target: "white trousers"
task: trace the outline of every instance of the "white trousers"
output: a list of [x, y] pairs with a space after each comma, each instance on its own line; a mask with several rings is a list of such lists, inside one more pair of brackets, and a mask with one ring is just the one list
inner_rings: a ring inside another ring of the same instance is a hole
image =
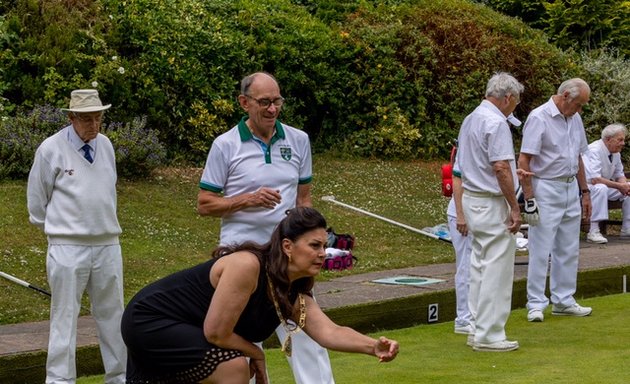
[[[303, 331], [301, 331], [292, 335], [292, 355], [287, 360], [292, 370], [296, 384], [335, 384], [332, 373], [332, 370], [328, 353], [326, 349], [322, 347]], [[284, 342], [287, 336], [287, 333], [281, 323], [276, 329], [276, 334], [281, 344]], [[255, 384], [255, 376], [250, 380], [250, 384]], [[262, 343], [255, 344], [262, 348]], [[268, 382], [272, 382], [271, 377]]]
[[622, 228], [626, 230], [630, 229], [630, 199], [623, 195], [621, 193], [618, 189], [610, 188], [603, 184], [594, 184], [589, 186], [592, 209], [591, 222], [597, 224], [590, 227], [598, 228], [598, 222], [608, 219], [608, 201], [623, 200], [622, 205]]
[[447, 220], [451, 239], [455, 251], [456, 259], [455, 287], [456, 301], [456, 314], [455, 325], [460, 326], [465, 326], [471, 323], [472, 317], [468, 305], [469, 280], [470, 272], [470, 258], [472, 239], [472, 233], [464, 236], [457, 230], [456, 221], [456, 217], [449, 215]]
[[473, 196], [464, 192], [463, 207], [469, 231], [472, 235], [469, 301], [469, 308], [475, 323], [475, 330], [474, 341], [478, 343], [492, 343], [506, 340], [505, 326], [511, 310], [511, 301], [512, 293], [516, 244], [515, 237], [508, 231], [506, 223], [509, 217], [509, 208], [503, 196], [491, 197], [483, 197]]
[[[292, 369], [296, 384], [334, 384], [331, 366], [327, 350], [317, 343], [304, 332], [301, 331], [292, 335], [292, 353], [291, 357], [287, 359]], [[275, 331], [281, 343], [286, 339], [286, 332], [281, 324]]]
[[529, 252], [528, 263], [527, 295], [528, 299], [527, 308], [543, 310], [550, 303], [545, 293], [548, 267], [550, 267], [550, 282], [551, 302], [562, 307], [571, 306], [576, 302], [573, 296], [576, 290], [577, 275], [579, 252], [579, 236], [581, 221], [581, 208], [577, 180], [570, 183], [534, 178], [533, 183], [534, 193], [539, 209], [539, 224], [528, 228], [528, 248]]
[[121, 249], [119, 245], [99, 246], [49, 245], [46, 265], [48, 280], [52, 295], [50, 311], [50, 331], [46, 370], [46, 384], [76, 383], [76, 345], [77, 323], [83, 292], [87, 290], [91, 305], [91, 313], [96, 322], [100, 348], [105, 370], [105, 384], [119, 384], [125, 382], [127, 351], [120, 332], [120, 322], [124, 307], [122, 263]]

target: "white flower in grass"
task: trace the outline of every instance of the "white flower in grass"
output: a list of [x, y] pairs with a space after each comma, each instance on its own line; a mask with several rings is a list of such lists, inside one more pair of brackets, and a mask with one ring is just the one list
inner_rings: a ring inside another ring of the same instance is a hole
[[123, 68], [122, 66], [118, 68], [118, 71], [120, 74], [124, 74], [125, 72], [124, 66]]
[[98, 83], [97, 81], [93, 81], [91, 84], [91, 85], [93, 88], [97, 88], [98, 87]]
[[111, 60], [113, 61], [117, 61], [118, 57], [116, 56], [112, 56]]

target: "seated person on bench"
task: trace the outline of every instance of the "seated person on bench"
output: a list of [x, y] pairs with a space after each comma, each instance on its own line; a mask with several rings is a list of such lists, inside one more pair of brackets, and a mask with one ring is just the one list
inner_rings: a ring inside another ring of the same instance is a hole
[[608, 219], [608, 201], [622, 201], [623, 221], [620, 236], [625, 237], [630, 237], [630, 199], [626, 197], [630, 194], [630, 185], [625, 176], [620, 153], [624, 145], [628, 132], [623, 124], [611, 124], [604, 128], [601, 134], [601, 139], [595, 141], [589, 145], [589, 152], [582, 155], [591, 197], [592, 209], [590, 229], [587, 235], [587, 242], [602, 244], [609, 242], [600, 232], [600, 222]]

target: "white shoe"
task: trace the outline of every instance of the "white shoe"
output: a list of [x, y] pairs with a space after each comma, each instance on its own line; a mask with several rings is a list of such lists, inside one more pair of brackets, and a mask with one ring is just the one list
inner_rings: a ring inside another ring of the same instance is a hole
[[530, 309], [527, 315], [527, 320], [530, 322], [543, 322], [544, 320], [544, 315], [542, 310], [538, 309]]
[[592, 307], [583, 307], [576, 303], [571, 306], [565, 307], [559, 307], [554, 304], [552, 308], [552, 315], [568, 316], [572, 316], [581, 317], [590, 315], [592, 312]]
[[605, 244], [609, 241], [600, 233], [601, 232], [597, 230], [595, 231], [589, 232], [587, 235], [587, 242], [599, 244]]
[[511, 341], [505, 340], [497, 342], [486, 344], [480, 343], [476, 343], [472, 346], [474, 351], [497, 352], [506, 352], [515, 350], [519, 348], [519, 343], [516, 341]]
[[619, 235], [620, 237], [625, 238], [630, 237], [630, 229], [624, 229], [622, 228]]
[[474, 330], [471, 324], [461, 325], [459, 325], [455, 324], [454, 329], [454, 333], [459, 334], [467, 334], [465, 335], [471, 334], [475, 331]]
[[469, 334], [467, 337], [467, 346], [473, 347], [474, 345], [474, 334]]

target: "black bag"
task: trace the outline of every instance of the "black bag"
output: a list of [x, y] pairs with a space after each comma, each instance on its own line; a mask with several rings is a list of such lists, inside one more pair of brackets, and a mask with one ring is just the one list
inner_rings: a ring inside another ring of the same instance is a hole
[[355, 237], [351, 234], [339, 234], [335, 233], [332, 227], [327, 229], [328, 236], [327, 243], [328, 248], [334, 248], [344, 250], [349, 250], [353, 249], [355, 242]]
[[327, 241], [327, 248], [332, 248], [331, 253], [327, 253], [326, 258], [322, 267], [325, 270], [340, 270], [351, 269], [358, 259], [353, 255], [351, 251], [355, 243], [355, 237], [350, 234], [341, 234], [335, 233], [331, 226], [327, 231], [328, 236]]

